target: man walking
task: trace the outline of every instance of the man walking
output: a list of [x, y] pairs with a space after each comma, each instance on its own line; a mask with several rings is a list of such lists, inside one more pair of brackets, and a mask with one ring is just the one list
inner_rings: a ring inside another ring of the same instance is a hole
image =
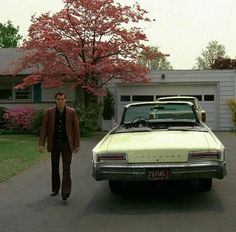
[[[55, 95], [56, 106], [48, 109], [44, 117], [41, 129], [39, 141], [39, 151], [44, 153], [45, 147], [45, 143], [47, 139], [47, 149], [51, 154], [52, 181], [52, 191], [51, 196], [54, 196], [58, 194], [61, 186], [61, 191], [62, 199], [65, 200], [70, 196], [71, 190], [71, 179], [70, 168], [72, 156], [72, 153], [77, 153], [79, 149], [80, 139], [80, 135], [79, 124], [78, 120], [77, 115], [74, 109], [66, 106], [66, 98], [64, 93], [58, 91]], [[62, 156], [63, 172], [62, 184], [61, 185], [59, 169], [60, 155]]]

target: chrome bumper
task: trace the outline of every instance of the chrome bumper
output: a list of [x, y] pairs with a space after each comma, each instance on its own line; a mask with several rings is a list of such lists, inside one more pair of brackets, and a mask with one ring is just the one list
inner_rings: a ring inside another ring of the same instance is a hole
[[147, 180], [147, 171], [151, 169], [167, 169], [170, 171], [170, 175], [168, 179], [173, 180], [186, 180], [195, 179], [212, 178], [223, 179], [226, 174], [226, 164], [218, 161], [210, 161], [202, 163], [184, 163], [154, 164], [149, 163], [145, 164], [117, 164], [105, 163], [93, 164], [93, 177], [97, 180], [119, 180], [134, 181], [143, 180], [141, 181]]

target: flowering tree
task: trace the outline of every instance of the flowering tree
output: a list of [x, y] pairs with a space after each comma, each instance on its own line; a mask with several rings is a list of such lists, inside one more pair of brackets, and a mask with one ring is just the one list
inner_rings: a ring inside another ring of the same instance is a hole
[[217, 58], [211, 66], [212, 69], [236, 69], [236, 59], [226, 58], [218, 58], [218, 60]]
[[41, 83], [45, 87], [57, 87], [62, 86], [65, 82], [69, 82], [76, 86], [82, 86], [89, 93], [95, 95], [101, 95], [104, 93], [103, 86], [109, 81], [115, 78], [125, 82], [146, 82], [150, 80], [146, 77], [148, 68], [136, 62], [141, 50], [146, 49], [147, 59], [151, 59], [166, 56], [160, 52], [154, 53], [144, 46], [143, 42], [147, 41], [145, 33], [136, 24], [143, 22], [150, 22], [146, 11], [141, 8], [138, 3], [132, 6], [123, 6], [111, 0], [64, 0], [64, 7], [61, 11], [54, 14], [46, 13], [38, 17], [32, 16], [32, 24], [29, 29], [28, 39], [23, 43], [23, 48], [32, 51], [24, 55], [19, 61], [15, 73], [16, 74], [25, 69], [32, 68], [32, 74], [25, 78], [18, 88], [23, 88], [32, 84]]

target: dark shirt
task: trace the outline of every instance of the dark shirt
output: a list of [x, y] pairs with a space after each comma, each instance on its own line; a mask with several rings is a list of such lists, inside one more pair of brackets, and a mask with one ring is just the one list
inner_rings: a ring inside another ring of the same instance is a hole
[[67, 143], [68, 141], [68, 139], [66, 131], [66, 106], [65, 109], [61, 112], [59, 111], [57, 107], [56, 106], [55, 122], [54, 139], [54, 144], [58, 144]]

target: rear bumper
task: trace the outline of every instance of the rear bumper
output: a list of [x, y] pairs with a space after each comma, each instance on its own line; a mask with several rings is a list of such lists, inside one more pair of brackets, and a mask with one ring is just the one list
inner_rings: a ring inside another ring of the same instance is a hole
[[226, 174], [226, 164], [218, 161], [209, 161], [202, 163], [181, 163], [159, 164], [149, 164], [151, 163], [143, 164], [112, 164], [108, 163], [94, 164], [93, 167], [93, 177], [97, 180], [121, 180], [132, 181], [143, 180], [141, 181], [147, 180], [147, 171], [151, 169], [167, 169], [170, 171], [170, 175], [167, 179], [174, 180], [186, 180], [197, 179], [212, 178], [223, 179]]

